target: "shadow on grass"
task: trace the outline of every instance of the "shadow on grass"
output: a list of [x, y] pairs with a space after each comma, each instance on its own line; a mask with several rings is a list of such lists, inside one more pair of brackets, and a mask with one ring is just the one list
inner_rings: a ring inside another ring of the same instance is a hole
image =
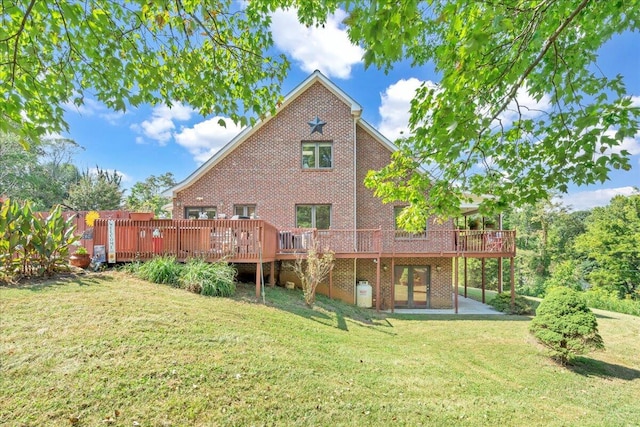
[[48, 288], [71, 284], [77, 284], [80, 286], [88, 286], [97, 284], [101, 282], [107, 282], [115, 280], [112, 276], [99, 273], [87, 272], [83, 271], [77, 272], [72, 271], [55, 274], [54, 276], [42, 278], [31, 278], [25, 279], [17, 284], [12, 286], [16, 289], [27, 290], [34, 292], [42, 291]]
[[[340, 301], [331, 299], [323, 295], [316, 295], [316, 301], [313, 308], [309, 308], [304, 301], [304, 297], [301, 289], [290, 290], [279, 287], [267, 287], [265, 297], [266, 305], [284, 311], [294, 314], [330, 327], [349, 332], [349, 326], [356, 326], [369, 328], [387, 334], [394, 334], [381, 328], [393, 327], [386, 319], [384, 314], [380, 314], [367, 309], [360, 308]], [[255, 299], [255, 284], [249, 283], [238, 283], [235, 299], [253, 303], [262, 302], [262, 298]]]
[[596, 318], [609, 319], [618, 319], [615, 317], [613, 317], [601, 314], [594, 312], [593, 312], [596, 317]]
[[640, 379], [640, 370], [635, 369], [620, 365], [610, 363], [585, 357], [577, 357], [571, 365], [567, 365], [568, 369], [577, 374], [588, 377], [599, 377], [607, 379], [615, 378], [628, 381]]

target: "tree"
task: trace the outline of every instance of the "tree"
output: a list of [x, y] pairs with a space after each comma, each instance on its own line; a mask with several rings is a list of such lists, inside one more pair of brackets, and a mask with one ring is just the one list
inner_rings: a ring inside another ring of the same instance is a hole
[[79, 179], [78, 169], [72, 163], [72, 156], [79, 147], [75, 142], [62, 138], [50, 138], [42, 140], [36, 149], [26, 151], [21, 147], [18, 135], [11, 133], [2, 133], [0, 137], [0, 195], [5, 195], [15, 200], [30, 201], [32, 210], [43, 211], [50, 210], [65, 199], [68, 195], [69, 187]]
[[298, 256], [294, 265], [294, 271], [301, 281], [306, 305], [312, 307], [315, 301], [315, 294], [317, 287], [327, 276], [333, 267], [335, 258], [335, 253], [327, 249], [320, 253], [317, 242], [315, 239], [310, 243], [305, 260], [302, 256]]
[[69, 198], [64, 202], [75, 210], [116, 210], [121, 208], [123, 191], [120, 187], [121, 183], [121, 176], [115, 171], [111, 173], [97, 167], [95, 172], [87, 170], [83, 172], [79, 182], [71, 187], [69, 193]]
[[617, 33], [640, 29], [640, 1], [608, 2], [584, 0], [524, 2], [498, 1], [436, 0], [427, 3], [416, 0], [397, 2], [355, 0], [349, 3], [347, 22], [351, 39], [366, 48], [365, 63], [390, 70], [397, 61], [408, 60], [417, 66], [432, 61], [442, 78], [436, 87], [426, 82], [418, 89], [411, 103], [410, 135], [398, 141], [399, 149], [388, 166], [367, 176], [366, 184], [385, 201], [401, 200], [411, 203], [410, 210], [415, 217], [436, 213], [446, 217], [459, 215], [459, 202], [469, 200], [469, 194], [493, 194], [481, 203], [482, 212], [501, 210], [507, 205], [521, 206], [548, 198], [553, 191], [566, 192], [570, 181], [579, 185], [605, 182], [612, 169], [630, 170], [629, 153], [621, 147], [624, 139], [635, 136], [640, 125], [640, 108], [633, 106], [621, 76], [606, 77], [597, 66], [597, 50]]
[[17, 135], [9, 133], [0, 133], [0, 196], [6, 196], [15, 200], [22, 199], [24, 195], [30, 192], [29, 187], [29, 182], [24, 179], [26, 171], [31, 170], [37, 163], [37, 157], [35, 151], [26, 152], [20, 145]]
[[608, 206], [594, 208], [586, 223], [587, 231], [576, 239], [576, 249], [595, 261], [596, 266], [586, 277], [592, 285], [602, 287], [611, 291], [616, 290], [621, 298], [627, 296], [640, 300], [640, 193], [629, 196], [617, 196], [613, 198]]
[[566, 260], [577, 260], [583, 258], [575, 249], [575, 239], [586, 231], [586, 219], [590, 215], [591, 211], [577, 211], [575, 212], [561, 212], [555, 220], [549, 234], [549, 250], [552, 262], [558, 262]]
[[78, 169], [72, 162], [73, 155], [79, 148], [78, 144], [71, 140], [62, 138], [44, 140], [39, 147], [39, 160], [37, 165], [26, 178], [30, 183], [33, 192], [29, 196], [34, 202], [34, 209], [48, 210], [61, 203], [68, 197], [71, 186], [79, 181], [80, 175]]
[[565, 287], [559, 287], [551, 290], [536, 310], [536, 317], [531, 321], [530, 330], [539, 341], [550, 349], [551, 356], [564, 365], [577, 355], [584, 354], [590, 349], [597, 349], [604, 348], [603, 340], [598, 332], [597, 319], [584, 302], [576, 291]]
[[126, 199], [126, 208], [132, 211], [151, 211], [157, 216], [165, 215], [168, 213], [163, 208], [166, 204], [171, 202], [170, 198], [160, 196], [162, 191], [175, 185], [176, 183], [172, 173], [169, 172], [157, 177], [152, 175], [147, 178], [142, 182], [138, 182], [132, 186], [130, 195]]
[[63, 117], [65, 105], [82, 105], [88, 97], [97, 99], [112, 109], [120, 111], [146, 103], [171, 105], [176, 101], [187, 103], [204, 114], [223, 113], [242, 124], [272, 110], [279, 98], [279, 85], [285, 75], [288, 64], [285, 58], [265, 54], [272, 45], [272, 38], [268, 31], [270, 18], [251, 2], [240, 6], [229, 0], [181, 0], [177, 1], [151, 0], [114, 1], [92, 0], [45, 2], [32, 0], [3, 2], [0, 30], [0, 86], [4, 101], [0, 103], [0, 131], [12, 130], [20, 135], [25, 145], [48, 133], [55, 134], [68, 128]]

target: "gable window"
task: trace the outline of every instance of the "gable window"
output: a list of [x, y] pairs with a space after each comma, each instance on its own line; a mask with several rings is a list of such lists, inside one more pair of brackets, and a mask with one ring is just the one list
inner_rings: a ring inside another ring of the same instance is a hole
[[185, 207], [185, 214], [184, 219], [216, 219], [216, 207]]
[[398, 218], [405, 206], [395, 206], [394, 209], [395, 234], [396, 238], [412, 239], [419, 238], [425, 238], [428, 236], [427, 231], [427, 223], [425, 222], [422, 232], [410, 232], [403, 229], [399, 226]]
[[331, 225], [331, 205], [296, 205], [296, 228], [306, 228], [329, 229]]
[[302, 142], [302, 167], [306, 169], [329, 169], [333, 167], [333, 157], [332, 142]]
[[241, 217], [255, 218], [256, 205], [235, 205], [234, 208], [234, 215]]

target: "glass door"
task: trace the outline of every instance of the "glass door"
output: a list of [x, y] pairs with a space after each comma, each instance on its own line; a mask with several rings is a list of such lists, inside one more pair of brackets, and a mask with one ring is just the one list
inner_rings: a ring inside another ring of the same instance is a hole
[[394, 274], [395, 300], [395, 307], [402, 308], [430, 308], [430, 290], [430, 271], [429, 266], [395, 266]]

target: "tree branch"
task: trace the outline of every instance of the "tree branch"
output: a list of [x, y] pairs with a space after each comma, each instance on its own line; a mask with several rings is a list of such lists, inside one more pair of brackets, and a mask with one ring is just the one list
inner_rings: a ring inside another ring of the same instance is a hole
[[15, 40], [14, 44], [13, 61], [12, 67], [11, 84], [14, 88], [15, 78], [15, 73], [17, 65], [18, 47], [19, 42], [21, 34], [24, 30], [26, 23], [34, 5], [36, 0], [31, 0], [28, 6], [19, 28], [15, 35], [14, 34]]

